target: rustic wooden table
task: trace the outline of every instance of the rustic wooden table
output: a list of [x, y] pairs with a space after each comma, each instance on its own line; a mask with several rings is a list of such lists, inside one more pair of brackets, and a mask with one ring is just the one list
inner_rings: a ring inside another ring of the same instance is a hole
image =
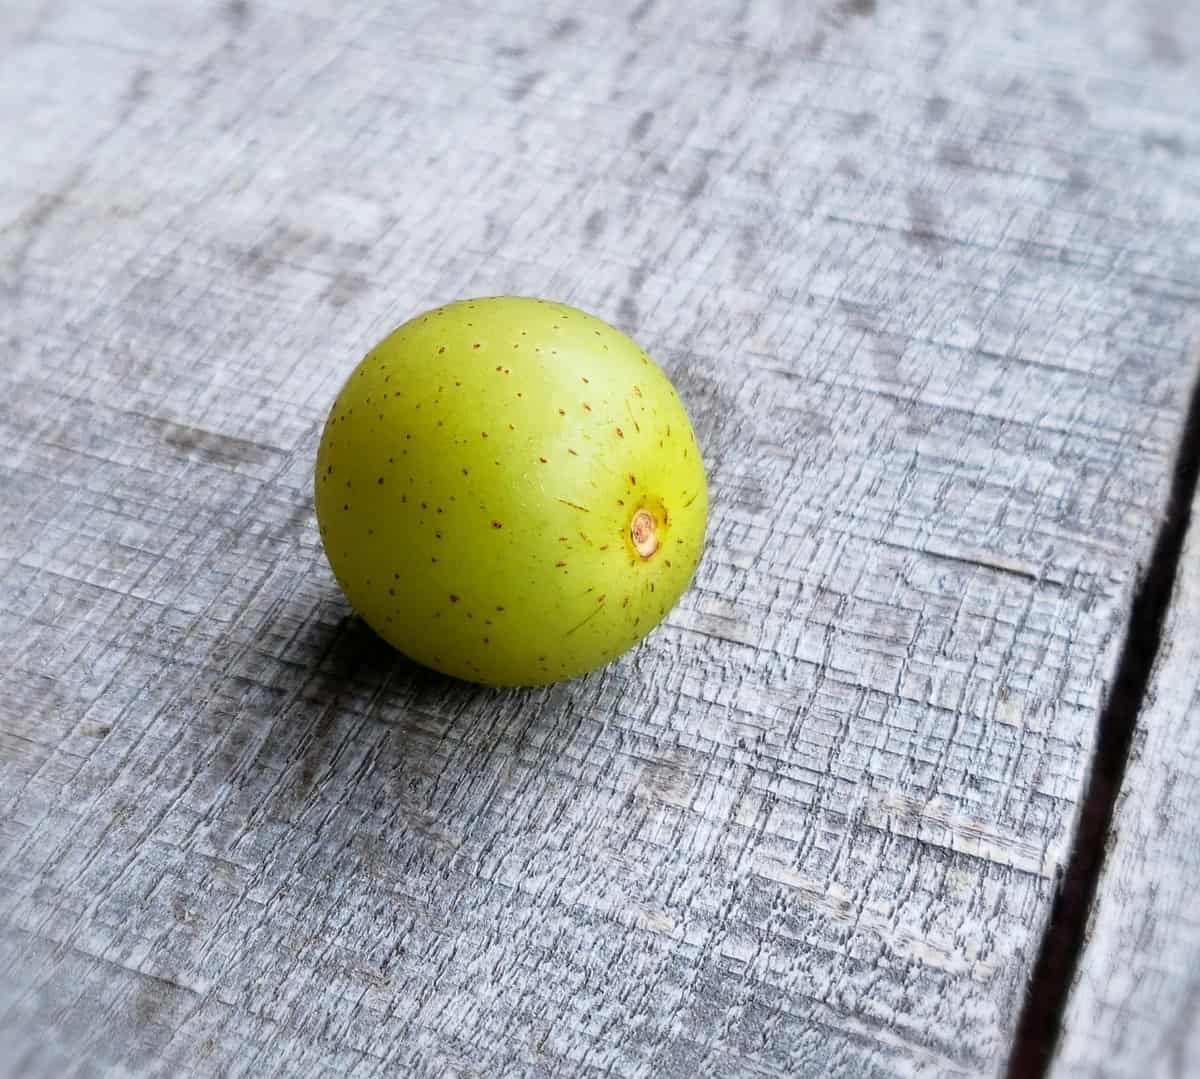
[[[947, 0], [539, 3], [0, 0], [0, 1072], [6, 1075], [967, 1076], [1039, 1071], [1061, 1015], [1057, 1076], [1200, 1075], [1200, 535], [1180, 559], [1197, 440], [1183, 456], [1200, 285], [1200, 9], [1186, 1], [958, 5]], [[634, 334], [671, 374], [695, 420], [712, 479], [711, 537], [694, 589], [640, 649], [587, 679], [534, 691], [474, 689], [414, 668], [351, 618], [319, 551], [309, 489], [317, 433], [338, 385], [368, 346], [415, 311], [459, 296], [506, 292], [553, 296], [592, 310]]]

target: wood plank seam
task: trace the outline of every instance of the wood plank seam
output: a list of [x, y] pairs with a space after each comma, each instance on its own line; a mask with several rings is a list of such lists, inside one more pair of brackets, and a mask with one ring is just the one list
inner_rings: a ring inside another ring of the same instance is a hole
[[1131, 751], [1138, 718], [1146, 702], [1152, 670], [1162, 642], [1163, 631], [1191, 517], [1191, 507], [1200, 479], [1200, 376], [1193, 385], [1165, 511], [1147, 567], [1137, 587], [1116, 672], [1097, 725], [1096, 748], [1080, 804], [1074, 841], [1055, 896], [1050, 917], [1024, 1000], [1007, 1071], [1008, 1079], [1029, 1079], [1046, 1075], [1061, 1031], [1063, 1017], [1086, 944], [1085, 933], [1107, 853], [1114, 812]]

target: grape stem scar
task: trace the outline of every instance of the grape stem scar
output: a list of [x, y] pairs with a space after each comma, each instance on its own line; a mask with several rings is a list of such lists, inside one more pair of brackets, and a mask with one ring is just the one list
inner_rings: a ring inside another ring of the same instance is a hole
[[630, 526], [630, 537], [635, 549], [642, 559], [648, 559], [654, 555], [659, 545], [656, 522], [654, 517], [647, 509], [639, 509], [633, 516]]

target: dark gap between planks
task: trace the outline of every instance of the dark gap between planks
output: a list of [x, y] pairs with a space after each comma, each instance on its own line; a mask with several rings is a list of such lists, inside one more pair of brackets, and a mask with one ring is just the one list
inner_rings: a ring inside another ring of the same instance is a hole
[[1093, 762], [1083, 792], [1075, 838], [1023, 1002], [1007, 1070], [1007, 1079], [1038, 1079], [1049, 1072], [1072, 985], [1086, 945], [1085, 934], [1104, 861], [1116, 800], [1120, 791], [1139, 714], [1143, 707], [1153, 666], [1160, 644], [1190, 516], [1190, 507], [1200, 473], [1200, 381], [1193, 385], [1166, 509], [1146, 571], [1135, 591], [1126, 633], [1111, 690], [1099, 718]]

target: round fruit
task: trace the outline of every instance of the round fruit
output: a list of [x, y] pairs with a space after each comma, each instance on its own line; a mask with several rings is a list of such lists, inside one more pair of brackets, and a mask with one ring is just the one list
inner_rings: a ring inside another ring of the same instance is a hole
[[456, 302], [419, 316], [397, 329], [366, 356], [340, 391], [326, 424], [317, 456], [315, 495], [320, 534], [332, 569], [351, 604], [375, 631], [414, 660], [453, 676], [489, 684], [526, 685], [573, 677], [605, 663], [631, 647], [661, 620], [687, 586], [700, 556], [708, 510], [702, 458], [690, 422], [669, 380], [635, 343], [605, 322], [569, 306], [530, 298], [494, 297]]

